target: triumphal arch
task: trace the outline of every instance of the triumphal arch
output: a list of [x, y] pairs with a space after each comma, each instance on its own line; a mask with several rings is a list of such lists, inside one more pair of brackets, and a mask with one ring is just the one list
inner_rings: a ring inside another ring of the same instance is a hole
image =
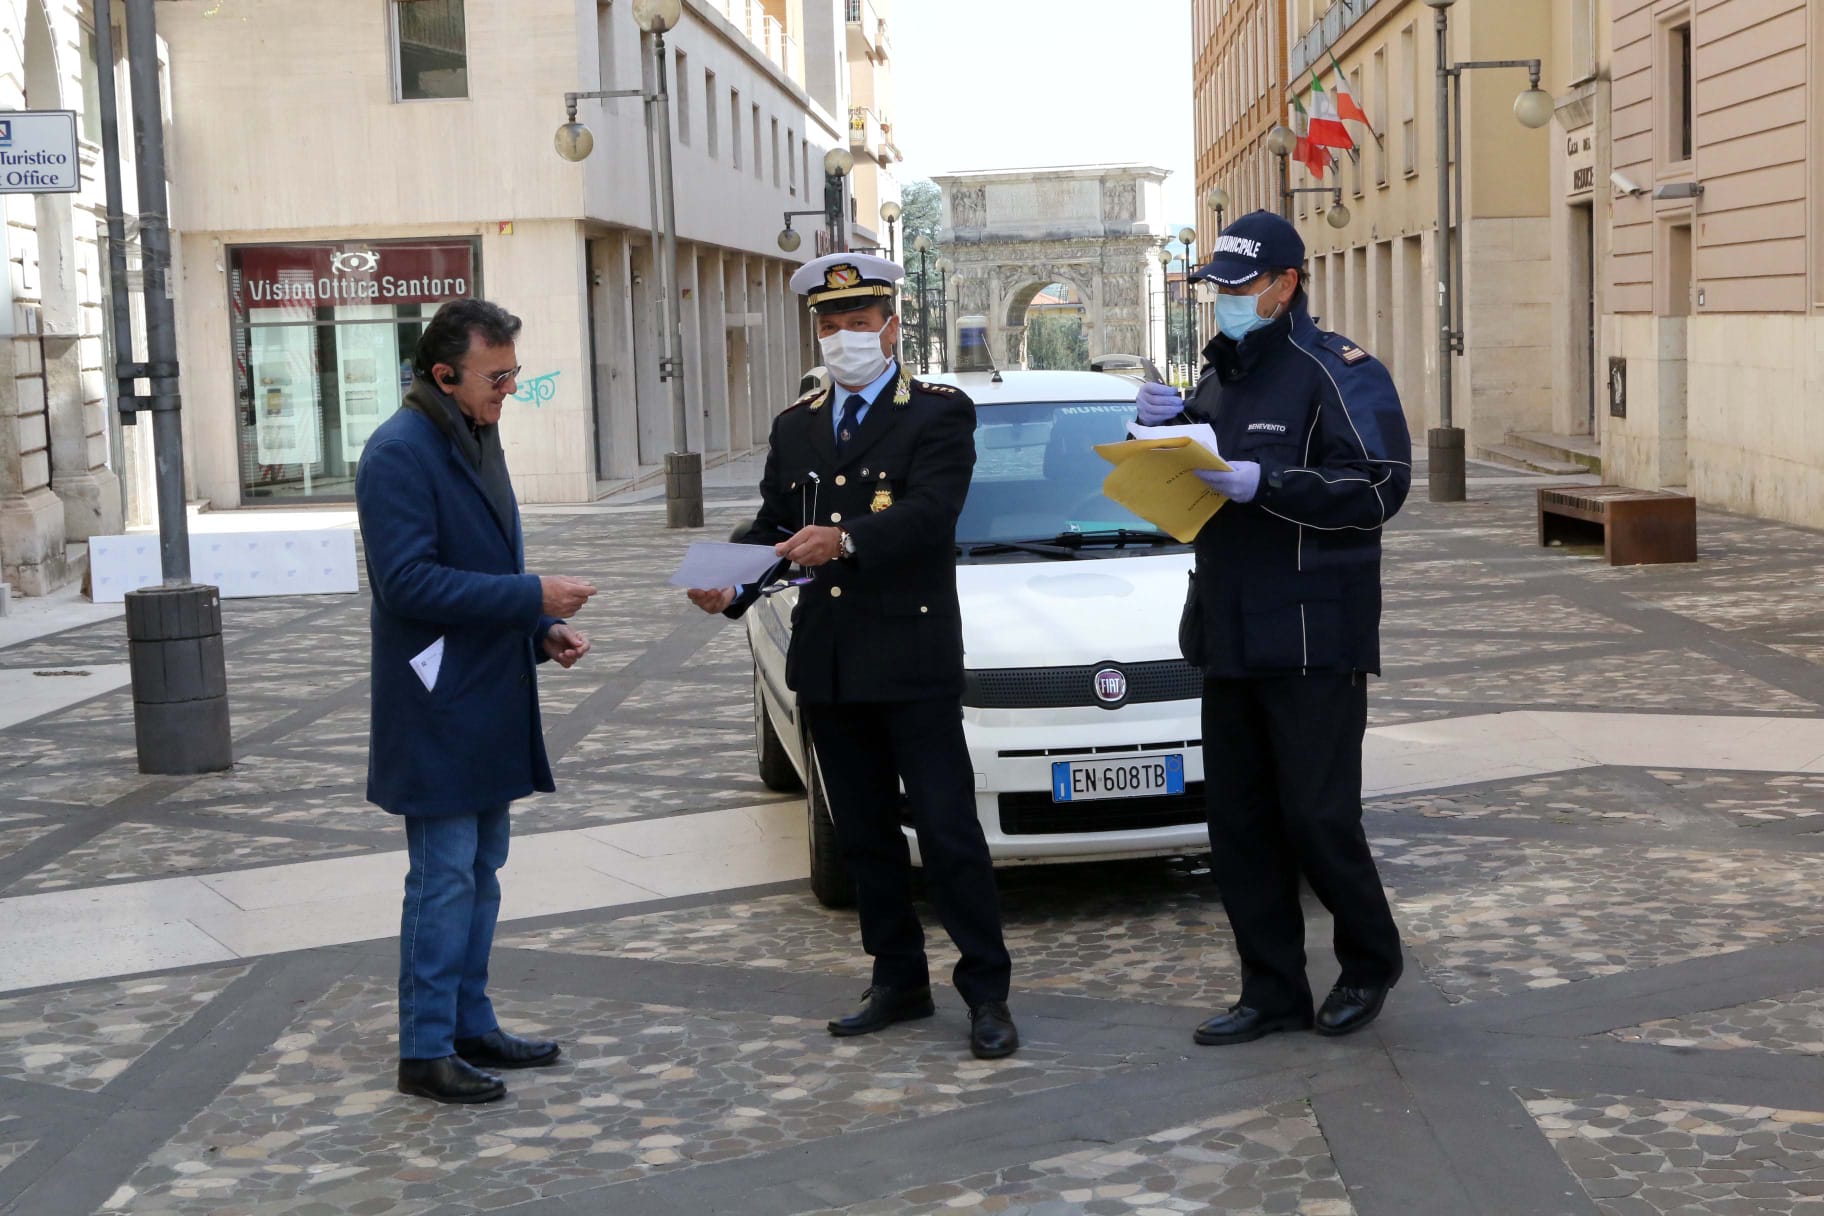
[[1035, 295], [1054, 282], [1068, 285], [1082, 304], [1090, 355], [1117, 353], [1152, 355], [1165, 349], [1165, 274], [1154, 253], [1170, 238], [1161, 189], [1169, 171], [1141, 164], [1105, 164], [1066, 167], [966, 172], [934, 177], [943, 194], [943, 219], [938, 243], [951, 261], [947, 349], [952, 349], [958, 319], [974, 314], [987, 317], [989, 346], [1003, 369], [1024, 363], [1026, 315]]

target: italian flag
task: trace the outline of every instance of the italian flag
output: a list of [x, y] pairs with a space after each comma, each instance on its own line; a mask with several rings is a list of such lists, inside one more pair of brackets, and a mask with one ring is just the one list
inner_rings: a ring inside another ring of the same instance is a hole
[[1334, 103], [1339, 119], [1345, 122], [1352, 121], [1361, 123], [1379, 143], [1381, 136], [1375, 130], [1368, 116], [1353, 96], [1349, 89], [1346, 76], [1340, 64], [1332, 53], [1331, 59], [1336, 81]]
[[1324, 148], [1313, 142], [1309, 134], [1311, 125], [1310, 116], [1295, 94], [1291, 100], [1305, 133], [1298, 134], [1293, 159], [1304, 165], [1313, 176], [1321, 181], [1325, 170], [1330, 166], [1331, 158]]
[[[1322, 85], [1321, 80], [1314, 74], [1312, 85], [1312, 106], [1310, 115], [1309, 138], [1316, 146], [1343, 150], [1353, 149], [1355, 145], [1342, 120], [1336, 100]], [[1355, 106], [1352, 97], [1349, 104]]]

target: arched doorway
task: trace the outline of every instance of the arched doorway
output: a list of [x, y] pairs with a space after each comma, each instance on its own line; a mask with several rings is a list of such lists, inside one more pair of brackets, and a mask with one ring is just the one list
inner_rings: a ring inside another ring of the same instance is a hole
[[1023, 366], [1036, 370], [1085, 370], [1089, 367], [1090, 320], [1083, 290], [1068, 280], [1061, 279], [1050, 282], [1032, 281], [1016, 289], [1007, 298], [1003, 321], [1009, 365]]

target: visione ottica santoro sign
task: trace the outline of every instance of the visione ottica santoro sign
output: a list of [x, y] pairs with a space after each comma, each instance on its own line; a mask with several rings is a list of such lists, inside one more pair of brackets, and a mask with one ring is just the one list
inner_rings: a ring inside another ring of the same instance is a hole
[[77, 114], [73, 111], [0, 111], [0, 194], [77, 193], [81, 188], [77, 135]]

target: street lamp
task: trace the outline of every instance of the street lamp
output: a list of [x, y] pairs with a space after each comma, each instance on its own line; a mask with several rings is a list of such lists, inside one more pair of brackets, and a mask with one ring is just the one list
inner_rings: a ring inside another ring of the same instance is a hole
[[[1172, 361], [1172, 347], [1170, 336], [1169, 266], [1173, 259], [1168, 247], [1162, 245], [1154, 251], [1154, 258], [1162, 268], [1164, 283], [1161, 298], [1162, 303], [1161, 316], [1164, 323], [1164, 360], [1169, 374]], [[1149, 292], [1149, 329], [1151, 296]]]
[[948, 278], [955, 265], [946, 257], [940, 257], [935, 264], [940, 276], [940, 291], [939, 296], [940, 310], [940, 341], [942, 345], [942, 357], [941, 370], [948, 372], [950, 368], [950, 338], [948, 330]]
[[1266, 139], [1267, 150], [1279, 161], [1281, 216], [1289, 222], [1292, 218], [1291, 209], [1290, 158], [1296, 150], [1297, 136], [1291, 129], [1281, 124], [1272, 128]]
[[1555, 107], [1551, 97], [1540, 88], [1541, 60], [1519, 59], [1452, 62], [1450, 58], [1448, 12], [1456, 0], [1424, 0], [1434, 10], [1436, 36], [1437, 202], [1439, 288], [1437, 304], [1439, 425], [1428, 432], [1429, 497], [1432, 502], [1462, 501], [1466, 498], [1465, 431], [1453, 425], [1453, 359], [1465, 352], [1461, 248], [1453, 238], [1453, 230], [1460, 232], [1463, 219], [1463, 161], [1462, 76], [1469, 69], [1526, 68], [1530, 87], [1518, 95], [1514, 104], [1515, 120], [1528, 129], [1541, 129], [1551, 121]]
[[1191, 363], [1198, 348], [1196, 337], [1196, 321], [1194, 309], [1194, 294], [1191, 278], [1194, 268], [1194, 248], [1197, 238], [1197, 232], [1193, 227], [1187, 226], [1179, 231], [1178, 238], [1184, 249], [1184, 266], [1183, 287], [1185, 299], [1186, 337], [1187, 344], [1186, 359], [1187, 365]]
[[902, 208], [900, 203], [889, 200], [881, 205], [879, 211], [880, 217], [887, 227], [889, 239], [888, 253], [890, 261], [897, 261], [894, 226], [899, 220], [902, 214]]
[[826, 153], [823, 161], [825, 177], [825, 212], [833, 251], [847, 251], [847, 218], [846, 180], [853, 169], [854, 159], [847, 149], [838, 146], [832, 148]]
[[678, 294], [676, 219], [665, 32], [675, 27], [681, 17], [682, 0], [632, 0], [631, 11], [637, 27], [653, 36], [643, 49], [641, 89], [565, 93], [567, 120], [556, 132], [554, 143], [558, 154], [575, 163], [586, 159], [595, 148], [592, 133], [577, 118], [579, 101], [638, 96], [644, 102], [652, 237], [665, 322], [660, 326], [660, 381], [669, 387], [672, 417], [672, 450], [665, 455], [668, 528], [703, 527], [702, 454], [690, 451], [685, 396], [680, 298]]
[[917, 300], [919, 313], [919, 352], [921, 373], [929, 373], [929, 357], [927, 260], [931, 244], [928, 235], [922, 233], [914, 240], [913, 249], [919, 254], [919, 288]]
[[1206, 203], [1216, 216], [1216, 227], [1219, 234], [1225, 226], [1224, 217], [1230, 205], [1230, 196], [1226, 189], [1219, 186], [1211, 189], [1206, 197]]

